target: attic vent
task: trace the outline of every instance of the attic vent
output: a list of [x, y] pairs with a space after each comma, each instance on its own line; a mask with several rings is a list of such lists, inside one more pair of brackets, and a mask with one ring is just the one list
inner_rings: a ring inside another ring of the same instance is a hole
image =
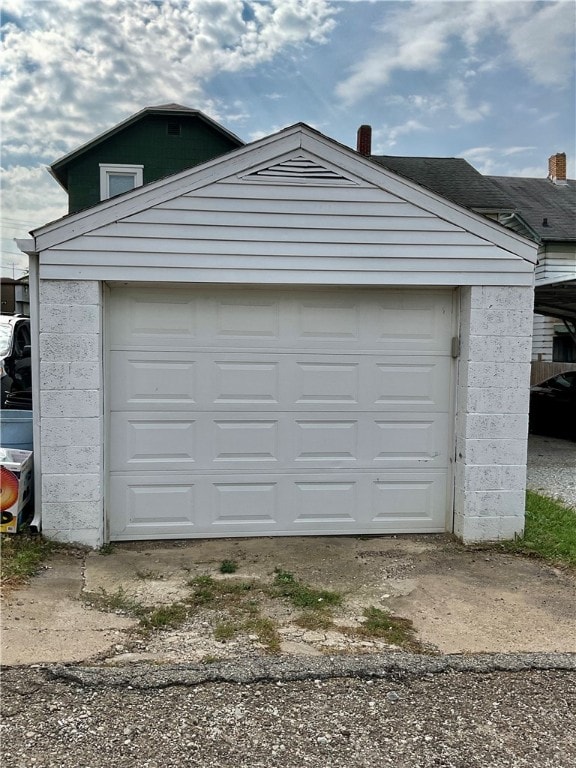
[[181, 136], [181, 127], [180, 123], [175, 122], [171, 122], [167, 124], [167, 135], [172, 136]]
[[310, 159], [303, 156], [296, 156], [280, 163], [258, 170], [243, 177], [247, 180], [276, 180], [284, 182], [302, 183], [317, 182], [315, 183], [343, 184], [350, 185], [356, 183], [331, 169], [327, 168]]

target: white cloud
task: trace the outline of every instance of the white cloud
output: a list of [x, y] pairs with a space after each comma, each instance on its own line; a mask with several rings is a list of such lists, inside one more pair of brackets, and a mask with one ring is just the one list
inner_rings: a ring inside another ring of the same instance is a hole
[[[9, 154], [21, 144], [24, 124], [28, 148], [49, 162], [145, 105], [175, 101], [203, 109], [219, 120], [222, 108], [205, 95], [205, 84], [214, 74], [251, 68], [274, 58], [279, 53], [294, 46], [325, 41], [334, 24], [334, 11], [326, 0], [272, 0], [266, 3], [238, 0], [164, 0], [160, 3], [147, 0], [59, 0], [5, 0], [3, 12], [16, 21], [6, 24], [4, 47], [4, 151]], [[55, 156], [49, 154], [55, 141], [61, 144]]]
[[[338, 95], [348, 103], [353, 103], [388, 84], [395, 73], [420, 71], [427, 73], [447, 67], [448, 73], [454, 65], [454, 58], [446, 56], [453, 42], [464, 45], [467, 54], [462, 61], [464, 68], [461, 74], [492, 69], [495, 65], [492, 51], [489, 55], [482, 50], [483, 40], [496, 33], [500, 36], [502, 50], [497, 58], [510, 60], [523, 69], [536, 83], [561, 86], [573, 71], [574, 23], [574, 3], [561, 1], [545, 3], [525, 2], [503, 2], [492, 0], [454, 3], [421, 1], [400, 4], [394, 12], [387, 13], [384, 21], [377, 29], [379, 40], [352, 69], [348, 77], [341, 81], [337, 88]], [[474, 69], [467, 65], [471, 55], [478, 63]]]
[[532, 164], [528, 165], [522, 159], [522, 155], [529, 155], [532, 162], [536, 146], [480, 146], [469, 148], [457, 155], [465, 159], [481, 173], [487, 175], [513, 176], [537, 178], [546, 178], [548, 157], [543, 157], [540, 165]]
[[374, 146], [373, 150], [375, 154], [384, 153], [396, 145], [399, 137], [416, 132], [428, 131], [427, 127], [417, 120], [409, 119], [404, 123], [393, 126], [384, 125], [373, 132]]

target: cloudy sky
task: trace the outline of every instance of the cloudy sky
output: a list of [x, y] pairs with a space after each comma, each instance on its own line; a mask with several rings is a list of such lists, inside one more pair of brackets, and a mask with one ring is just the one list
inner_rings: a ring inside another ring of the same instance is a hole
[[12, 240], [66, 212], [65, 194], [45, 169], [53, 161], [145, 106], [173, 102], [200, 109], [248, 142], [302, 120], [346, 145], [355, 146], [356, 131], [361, 122], [373, 125], [373, 152], [385, 154], [464, 157], [483, 173], [546, 177], [548, 156], [559, 151], [567, 151], [570, 177], [576, 177], [575, 78], [575, 0], [222, 0], [2, 0], [3, 83], [2, 126], [2, 274], [20, 276], [27, 263]]

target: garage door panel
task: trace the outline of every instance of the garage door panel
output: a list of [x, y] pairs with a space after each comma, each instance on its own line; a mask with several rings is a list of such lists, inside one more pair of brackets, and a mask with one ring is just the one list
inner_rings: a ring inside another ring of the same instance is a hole
[[[252, 464], [264, 464], [277, 463], [283, 458], [279, 455], [280, 429], [279, 420], [263, 419], [255, 418], [249, 419], [214, 419], [212, 425], [213, 441], [207, 440], [207, 445], [214, 444], [213, 455], [207, 457], [207, 465], [213, 464], [230, 466], [240, 464], [244, 466]], [[209, 424], [204, 434], [209, 434]]]
[[255, 340], [259, 342], [263, 339], [271, 341], [278, 341], [280, 337], [280, 302], [274, 299], [268, 298], [261, 293], [257, 294], [251, 293], [247, 295], [235, 293], [217, 301], [215, 305], [215, 337], [228, 345], [231, 339], [245, 342]]
[[115, 505], [114, 514], [110, 519], [110, 531], [112, 539], [153, 538], [159, 536], [163, 538], [171, 538], [175, 536], [194, 536], [193, 530], [198, 524], [198, 512], [196, 496], [197, 486], [191, 476], [179, 476], [168, 479], [135, 476], [112, 476], [110, 483], [110, 496]]
[[383, 418], [378, 417], [370, 421], [371, 434], [366, 436], [366, 444], [373, 447], [373, 459], [375, 465], [400, 468], [409, 467], [446, 467], [449, 461], [446, 437], [450, 429], [448, 414], [431, 414], [427, 417], [411, 413], [395, 413]]
[[313, 473], [288, 475], [250, 476], [243, 474], [216, 475], [166, 473], [161, 477], [144, 477], [138, 474], [118, 475], [112, 478], [112, 494], [123, 506], [112, 519], [111, 534], [115, 540], [150, 538], [242, 536], [395, 532], [439, 532], [445, 529], [443, 500], [446, 480], [445, 473], [421, 472], [417, 474], [404, 472], [366, 473], [352, 472], [344, 476]]
[[268, 361], [244, 359], [242, 360], [218, 360], [213, 363], [212, 370], [212, 404], [229, 406], [240, 404], [262, 404], [278, 406], [280, 402], [280, 389], [279, 385], [281, 361], [277, 360]]
[[449, 427], [447, 414], [432, 414], [424, 418], [413, 413], [393, 413], [384, 418], [376, 414], [362, 413], [355, 418], [343, 418], [337, 411], [307, 416], [288, 413], [277, 413], [275, 419], [257, 412], [241, 415], [229, 414], [224, 418], [217, 412], [183, 414], [141, 411], [111, 414], [110, 426], [111, 438], [110, 467], [112, 472], [179, 470], [193, 469], [200, 472], [245, 470], [252, 471], [342, 470], [363, 469], [367, 470], [446, 467], [448, 460], [445, 436]]
[[120, 410], [131, 409], [140, 410], [145, 407], [156, 409], [163, 408], [172, 410], [177, 407], [187, 409], [197, 405], [198, 397], [197, 387], [198, 373], [198, 363], [193, 359], [182, 354], [133, 352], [127, 353], [117, 351], [110, 354], [111, 379], [113, 383], [111, 390], [111, 410]]
[[439, 520], [437, 510], [441, 507], [446, 491], [446, 477], [444, 473], [432, 474], [427, 475], [411, 473], [410, 477], [392, 474], [388, 477], [379, 478], [372, 485], [371, 511], [372, 517], [372, 523], [378, 525], [382, 523], [387, 524], [417, 522], [427, 525], [432, 525]]
[[156, 353], [137, 351], [115, 351], [110, 356], [112, 386], [111, 411], [141, 410], [145, 407], [155, 410], [253, 410], [255, 405], [267, 411], [320, 411], [324, 410], [361, 411], [390, 411], [405, 410], [435, 412], [448, 411], [450, 398], [450, 368], [446, 357], [432, 356], [415, 361], [413, 357], [395, 355], [392, 359], [374, 355], [265, 354], [255, 355], [236, 353], [223, 354], [182, 352]]
[[274, 479], [265, 482], [255, 479], [251, 481], [243, 476], [242, 480], [211, 483], [212, 491], [212, 498], [208, 508], [210, 512], [212, 526], [226, 526], [249, 529], [272, 528], [279, 528], [279, 483]]
[[407, 358], [399, 358], [385, 362], [377, 360], [374, 365], [374, 375], [370, 378], [369, 385], [371, 389], [370, 400], [381, 411], [405, 409], [424, 411], [444, 411], [448, 409], [450, 397], [450, 369], [444, 358], [429, 358], [424, 361], [416, 362]]
[[197, 464], [198, 420], [191, 415], [186, 417], [179, 413], [162, 413], [139, 412], [135, 413], [115, 413], [110, 416], [110, 471], [142, 470], [155, 471], [174, 468], [181, 469], [189, 468]]
[[313, 360], [300, 360], [295, 362], [294, 371], [291, 380], [293, 384], [293, 394], [289, 395], [287, 399], [297, 406], [308, 405], [328, 405], [341, 404], [347, 407], [359, 404], [360, 362], [341, 362]]
[[196, 296], [178, 289], [168, 292], [158, 291], [156, 287], [149, 288], [136, 288], [112, 291], [110, 297], [110, 310], [114, 320], [110, 325], [111, 348], [140, 345], [159, 347], [164, 350], [167, 344], [180, 348], [184, 345], [188, 347], [198, 346], [198, 319], [199, 305]]
[[357, 463], [359, 459], [359, 420], [348, 419], [344, 420], [335, 416], [321, 419], [296, 419], [293, 424], [292, 442], [296, 444], [293, 453], [293, 462], [311, 465], [316, 464], [340, 466], [342, 462], [349, 463]]
[[452, 314], [448, 296], [442, 303], [435, 294], [404, 291], [384, 294], [381, 298], [377, 298], [367, 306], [367, 320], [363, 327], [370, 329], [369, 333], [374, 335], [378, 348], [401, 354], [409, 351], [447, 353], [451, 333]]

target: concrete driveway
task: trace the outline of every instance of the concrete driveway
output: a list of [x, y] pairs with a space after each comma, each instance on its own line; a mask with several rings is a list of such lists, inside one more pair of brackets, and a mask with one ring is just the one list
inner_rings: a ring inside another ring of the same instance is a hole
[[[447, 535], [434, 536], [345, 537], [232, 539], [115, 545], [109, 555], [96, 552], [60, 552], [27, 587], [7, 595], [2, 613], [3, 664], [9, 665], [39, 663], [96, 661], [108, 664], [148, 661], [160, 663], [209, 662], [237, 657], [252, 658], [266, 656], [261, 629], [272, 627], [278, 636], [280, 653], [295, 656], [380, 653], [399, 649], [384, 639], [360, 633], [365, 609], [373, 607], [411, 620], [424, 650], [448, 654], [490, 652], [576, 652], [576, 576], [529, 559], [509, 555], [495, 549], [466, 549]], [[125, 605], [172, 608], [188, 601], [198, 577], [210, 577], [214, 583], [252, 583], [242, 617], [249, 611], [258, 619], [250, 624], [240, 622], [238, 604], [197, 604], [179, 627], [145, 634], [133, 631], [138, 622], [125, 611]], [[271, 597], [268, 592], [278, 569], [292, 574], [299, 583], [337, 592], [343, 604], [333, 609], [329, 627], [300, 626], [302, 612], [283, 598]], [[222, 575], [219, 568], [224, 560], [236, 561], [238, 569], [234, 574]]]

